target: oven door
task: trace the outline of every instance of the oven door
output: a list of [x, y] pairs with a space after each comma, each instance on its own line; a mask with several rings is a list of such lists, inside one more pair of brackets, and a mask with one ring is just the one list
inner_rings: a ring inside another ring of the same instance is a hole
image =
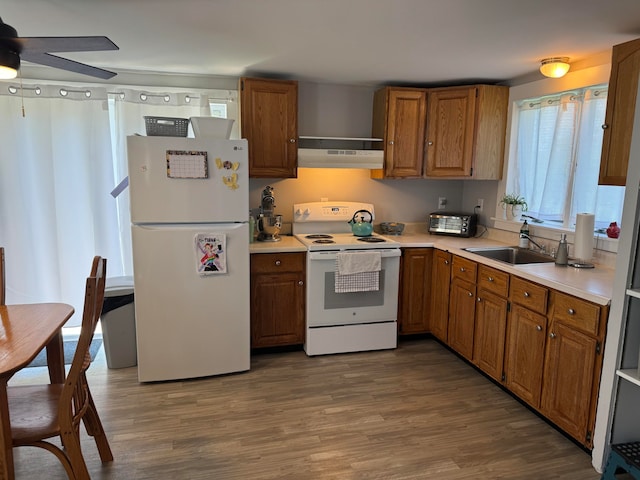
[[307, 301], [306, 320], [308, 328], [372, 323], [396, 321], [399, 283], [399, 269], [401, 252], [399, 248], [374, 250], [381, 252], [381, 265], [379, 291], [340, 293], [335, 293], [336, 251], [325, 251], [307, 252]]

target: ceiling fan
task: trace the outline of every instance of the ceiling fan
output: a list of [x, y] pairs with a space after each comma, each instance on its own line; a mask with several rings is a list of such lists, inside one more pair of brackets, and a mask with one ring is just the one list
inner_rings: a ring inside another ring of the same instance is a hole
[[5, 79], [16, 78], [21, 60], [104, 79], [112, 78], [116, 73], [53, 55], [49, 52], [72, 52], [118, 50], [119, 48], [108, 38], [104, 36], [39, 37], [18, 37], [16, 29], [4, 23], [0, 17], [0, 78]]

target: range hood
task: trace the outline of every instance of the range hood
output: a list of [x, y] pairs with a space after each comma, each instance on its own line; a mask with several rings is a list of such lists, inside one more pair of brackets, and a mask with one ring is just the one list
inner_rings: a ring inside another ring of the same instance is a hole
[[331, 137], [299, 136], [298, 168], [348, 168], [371, 169], [382, 169], [384, 153], [381, 148], [383, 139], [377, 138]]

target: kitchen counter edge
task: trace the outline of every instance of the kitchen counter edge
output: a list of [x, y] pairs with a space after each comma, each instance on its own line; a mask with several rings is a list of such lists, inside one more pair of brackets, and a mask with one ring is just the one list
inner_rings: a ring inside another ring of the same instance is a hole
[[389, 237], [400, 244], [401, 248], [436, 248], [468, 259], [531, 281], [570, 295], [576, 296], [600, 305], [609, 305], [611, 301], [614, 275], [614, 269], [601, 265], [597, 265], [592, 269], [582, 269], [556, 266], [553, 262], [549, 263], [520, 265], [511, 265], [474, 254], [462, 249], [470, 247], [503, 246], [508, 244], [494, 240], [479, 238], [463, 238], [433, 235], [426, 233], [411, 233], [409, 234]]
[[257, 241], [250, 243], [250, 254], [271, 253], [307, 252], [307, 248], [299, 241], [295, 237], [283, 235], [280, 241], [276, 242], [261, 242]]

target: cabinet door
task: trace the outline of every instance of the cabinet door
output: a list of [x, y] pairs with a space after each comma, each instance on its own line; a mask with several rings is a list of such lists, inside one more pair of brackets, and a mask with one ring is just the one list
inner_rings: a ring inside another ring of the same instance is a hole
[[477, 299], [473, 362], [486, 373], [498, 381], [502, 379], [507, 316], [507, 299], [492, 293], [484, 289], [479, 289]]
[[433, 266], [431, 290], [431, 312], [430, 316], [431, 332], [435, 337], [446, 343], [448, 339], [449, 294], [450, 287], [451, 265], [451, 254], [441, 250], [435, 249], [433, 256]]
[[449, 316], [448, 337], [448, 345], [467, 359], [471, 360], [473, 355], [473, 347], [475, 318], [476, 288], [475, 284], [456, 278], [455, 277], [451, 284], [450, 291]]
[[[426, 110], [426, 90], [422, 89], [394, 88], [390, 87], [377, 91], [374, 100], [373, 134], [384, 138], [384, 152], [385, 158], [384, 177], [391, 178], [421, 177], [423, 172]], [[374, 178], [382, 176], [371, 173]]]
[[547, 317], [531, 311], [517, 304], [513, 304], [508, 321], [507, 334], [507, 350], [505, 360], [505, 383], [510, 390], [519, 397], [537, 409], [540, 404], [544, 356], [547, 326]]
[[550, 329], [544, 374], [542, 413], [564, 430], [578, 440], [588, 444], [591, 439], [587, 435], [591, 406], [597, 343], [595, 339], [561, 323], [554, 323]]
[[613, 46], [610, 80], [605, 118], [599, 181], [599, 184], [624, 186], [626, 182], [626, 176], [629, 159], [632, 130], [631, 125], [633, 125], [640, 68], [640, 39]]
[[472, 175], [473, 146], [474, 140], [476, 97], [477, 88], [473, 87], [462, 87], [430, 91], [428, 97], [427, 138], [426, 167], [426, 176], [431, 177], [468, 177]]
[[271, 80], [243, 78], [240, 81], [241, 121], [241, 137], [248, 140], [249, 154], [249, 177], [261, 177], [276, 178], [297, 177], [297, 100], [298, 84], [294, 81]]
[[403, 250], [401, 267], [400, 300], [399, 305], [398, 326], [401, 334], [423, 333], [429, 331], [429, 322], [431, 291], [431, 284], [433, 249], [429, 248], [408, 248]]
[[304, 340], [304, 278], [300, 273], [292, 272], [284, 272], [286, 273], [253, 275], [251, 282], [251, 348], [282, 345], [302, 344]]

